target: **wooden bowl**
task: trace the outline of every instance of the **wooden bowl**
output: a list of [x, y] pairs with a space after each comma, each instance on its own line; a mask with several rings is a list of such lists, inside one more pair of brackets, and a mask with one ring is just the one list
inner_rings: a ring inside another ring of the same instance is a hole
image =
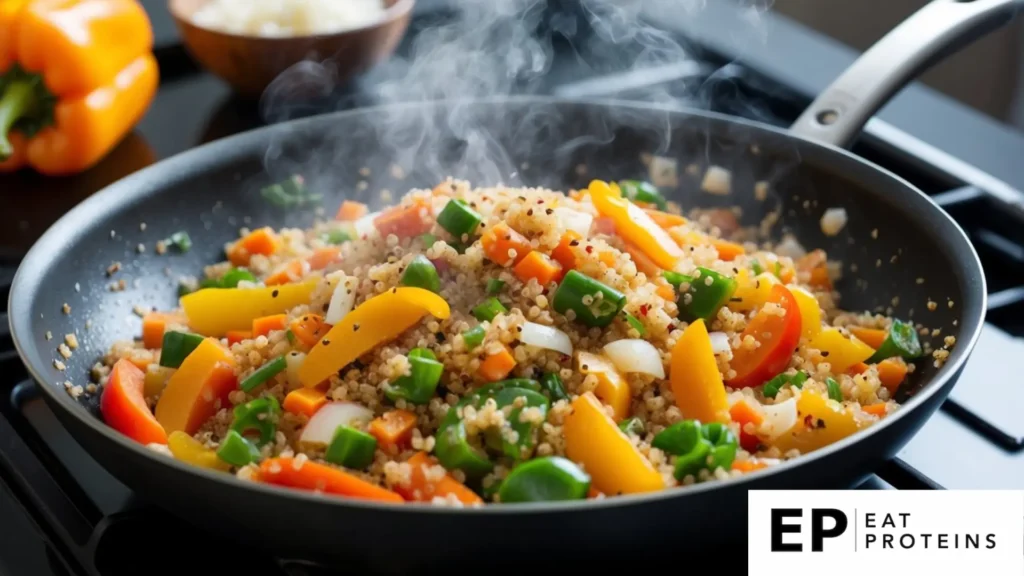
[[228, 83], [240, 94], [247, 97], [258, 97], [271, 82], [286, 69], [304, 60], [323, 61], [329, 59], [335, 67], [339, 84], [366, 70], [392, 54], [407, 29], [415, 0], [385, 0], [386, 10], [380, 21], [364, 26], [320, 35], [281, 37], [266, 37], [234, 34], [194, 25], [191, 17], [207, 0], [169, 0], [169, 8], [189, 53], [203, 67]]

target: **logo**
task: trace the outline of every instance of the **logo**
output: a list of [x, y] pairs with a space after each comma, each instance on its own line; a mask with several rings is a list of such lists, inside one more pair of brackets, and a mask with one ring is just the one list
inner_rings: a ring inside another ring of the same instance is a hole
[[748, 538], [749, 572], [768, 575], [797, 573], [802, 568], [820, 570], [827, 566], [830, 575], [856, 574], [874, 576], [920, 574], [927, 570], [942, 574], [970, 571], [995, 576], [1006, 574], [1024, 575], [1024, 491], [818, 491], [749, 491]]

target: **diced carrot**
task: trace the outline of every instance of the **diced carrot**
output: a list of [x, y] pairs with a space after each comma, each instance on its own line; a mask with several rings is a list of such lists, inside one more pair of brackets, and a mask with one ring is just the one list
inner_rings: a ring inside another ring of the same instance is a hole
[[626, 242], [625, 249], [630, 256], [638, 270], [646, 275], [650, 280], [660, 276], [661, 270], [659, 266], [645, 253], [632, 243]]
[[850, 327], [849, 330], [855, 337], [876, 350], [881, 347], [887, 335], [886, 330], [860, 327]]
[[266, 278], [265, 283], [268, 286], [280, 285], [295, 282], [302, 278], [304, 271], [304, 264], [302, 260], [295, 259], [290, 261], [282, 266], [268, 277]]
[[730, 415], [733, 421], [740, 425], [740, 443], [743, 448], [749, 452], [755, 452], [761, 441], [755, 435], [747, 433], [743, 429], [748, 422], [758, 427], [763, 421], [763, 414], [758, 411], [745, 400], [738, 400], [730, 409]]
[[187, 318], [181, 315], [171, 313], [157, 312], [148, 312], [143, 319], [143, 342], [145, 347], [151, 349], [160, 349], [162, 345], [163, 336], [168, 325], [175, 324], [187, 325]]
[[481, 364], [479, 368], [479, 374], [489, 381], [499, 381], [505, 379], [517, 363], [516, 362], [510, 350], [505, 346], [502, 351], [488, 356]]
[[575, 267], [575, 257], [571, 245], [573, 241], [578, 241], [582, 239], [579, 233], [572, 230], [568, 230], [563, 234], [557, 247], [552, 251], [551, 255], [562, 267], [562, 272], [567, 272]]
[[295, 414], [303, 414], [309, 417], [313, 416], [327, 401], [326, 394], [318, 388], [311, 388], [303, 387], [288, 393], [285, 397], [282, 406], [285, 411]]
[[798, 270], [810, 272], [810, 277], [807, 284], [820, 289], [831, 290], [833, 287], [828, 271], [827, 264], [827, 255], [822, 249], [815, 249], [797, 260], [796, 265]]
[[666, 229], [685, 224], [689, 221], [682, 216], [652, 209], [645, 209], [645, 211], [657, 225]]
[[417, 418], [415, 414], [406, 410], [396, 409], [385, 413], [380, 417], [371, 421], [367, 428], [368, 433], [374, 436], [383, 447], [400, 446], [406, 443], [412, 437], [412, 432], [415, 427]]
[[791, 283], [795, 276], [795, 272], [792, 268], [783, 268], [779, 277], [783, 284], [787, 284]]
[[383, 212], [374, 219], [374, 225], [383, 237], [393, 234], [400, 238], [412, 237], [428, 232], [431, 226], [430, 220], [427, 216], [428, 208], [425, 202], [419, 200], [411, 205], [402, 205], [391, 208]]
[[617, 262], [617, 257], [610, 251], [603, 251], [599, 253], [599, 261], [604, 264], [610, 268], [614, 268]]
[[557, 279], [561, 271], [561, 265], [550, 257], [538, 251], [532, 251], [515, 266], [513, 270], [517, 277], [525, 283], [532, 279], [536, 280], [540, 286], [545, 286]]
[[715, 247], [718, 252], [720, 259], [724, 261], [731, 261], [737, 256], [745, 254], [745, 250], [742, 245], [729, 241], [717, 238], [711, 238], [711, 244]]
[[230, 330], [225, 335], [228, 342], [229, 346], [252, 338], [252, 331], [234, 330]]
[[674, 290], [671, 286], [665, 285], [659, 285], [656, 289], [656, 293], [664, 299], [668, 301], [676, 301], [676, 294]]
[[890, 394], [894, 394], [904, 380], [908, 372], [908, 366], [902, 358], [889, 358], [877, 364], [877, 369], [879, 378], [882, 384], [889, 390]]
[[747, 459], [748, 460], [735, 460], [732, 465], [732, 469], [746, 473], [765, 468], [768, 466], [764, 462]]
[[847, 369], [846, 373], [852, 375], [861, 374], [866, 371], [869, 367], [866, 363], [862, 362], [858, 362]]
[[254, 319], [253, 322], [252, 332], [253, 338], [260, 336], [268, 336], [271, 331], [278, 330], [286, 330], [286, 325], [287, 315], [283, 314], [278, 314]]
[[320, 340], [333, 327], [324, 321], [323, 317], [317, 314], [308, 313], [297, 318], [290, 323], [289, 327], [294, 335], [302, 342], [308, 346], [315, 346]]
[[599, 217], [594, 220], [594, 231], [599, 234], [610, 235], [615, 234], [615, 221], [610, 217]]
[[264, 227], [253, 231], [230, 246], [227, 251], [228, 259], [236, 266], [247, 266], [251, 256], [257, 254], [269, 256], [277, 252], [280, 247], [280, 241], [272, 228]]
[[887, 413], [887, 403], [880, 403], [867, 406], [862, 406], [862, 410], [866, 413], [881, 417]]
[[407, 461], [410, 467], [409, 484], [400, 483], [393, 488], [408, 501], [430, 502], [435, 496], [444, 497], [453, 496], [460, 502], [467, 505], [482, 504], [483, 500], [478, 495], [447, 473], [436, 480], [432, 475], [429, 479], [426, 470], [439, 465], [437, 461], [420, 450]]
[[397, 493], [366, 481], [352, 474], [330, 466], [309, 461], [299, 462], [293, 457], [267, 458], [261, 463], [259, 477], [260, 481], [272, 484], [313, 491], [317, 491], [360, 499], [401, 503], [405, 500]]
[[150, 410], [144, 397], [145, 373], [123, 357], [113, 367], [103, 390], [100, 402], [101, 412], [106, 423], [126, 436], [144, 445], [150, 443], [167, 444], [167, 433]]
[[340, 261], [341, 248], [337, 245], [315, 249], [313, 254], [308, 260], [311, 270], [322, 270], [334, 263]]
[[[481, 242], [485, 255], [491, 260], [499, 265], [506, 266], [511, 262], [516, 265], [532, 251], [532, 247], [530, 243], [525, 237], [502, 222], [487, 230], [481, 237]], [[514, 258], [508, 254], [511, 250], [515, 250]]]
[[369, 213], [368, 205], [362, 203], [348, 200], [344, 200], [337, 212], [335, 219], [339, 221], [355, 221]]

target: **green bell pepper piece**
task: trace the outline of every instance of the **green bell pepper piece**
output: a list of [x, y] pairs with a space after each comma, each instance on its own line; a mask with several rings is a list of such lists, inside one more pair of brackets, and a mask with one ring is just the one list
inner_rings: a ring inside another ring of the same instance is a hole
[[586, 498], [591, 482], [590, 476], [568, 459], [556, 456], [549, 456], [524, 462], [515, 467], [503, 481], [498, 492], [500, 502], [505, 503], [530, 502], [544, 502], [570, 500], [578, 500]]
[[342, 424], [335, 432], [325, 454], [325, 460], [331, 463], [358, 470], [367, 468], [373, 461], [377, 445], [377, 439], [371, 435]]
[[234, 420], [230, 428], [243, 436], [254, 432], [258, 434], [257, 446], [261, 447], [274, 439], [281, 410], [279, 403], [274, 397], [261, 397], [235, 407], [233, 411]]
[[868, 364], [880, 362], [890, 357], [899, 356], [907, 360], [914, 360], [922, 355], [922, 348], [917, 333], [912, 324], [903, 322], [899, 320], [894, 320], [885, 339], [882, 344], [866, 362]]

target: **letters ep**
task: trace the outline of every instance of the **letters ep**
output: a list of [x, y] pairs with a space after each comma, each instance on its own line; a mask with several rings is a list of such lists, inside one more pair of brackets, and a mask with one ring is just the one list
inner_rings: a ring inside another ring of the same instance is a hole
[[[798, 508], [771, 509], [771, 552], [803, 552], [803, 546], [802, 542], [784, 541], [784, 534], [800, 534], [802, 530], [802, 522], [789, 520], [803, 518], [803, 510]], [[811, 550], [820, 553], [823, 549], [823, 543], [826, 538], [834, 538], [843, 534], [848, 526], [847, 516], [841, 510], [828, 508], [822, 509], [811, 509]], [[834, 524], [831, 528], [825, 528], [825, 518], [830, 518]]]

